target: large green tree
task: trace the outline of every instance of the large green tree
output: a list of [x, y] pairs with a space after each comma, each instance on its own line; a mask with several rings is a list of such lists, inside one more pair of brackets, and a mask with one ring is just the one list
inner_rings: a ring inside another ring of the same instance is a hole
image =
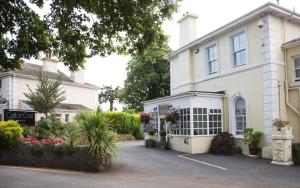
[[152, 45], [142, 54], [137, 54], [128, 62], [127, 69], [127, 78], [125, 81], [125, 85], [120, 94], [120, 98], [121, 102], [125, 104], [126, 108], [131, 109], [135, 109], [139, 111], [143, 110], [142, 100], [143, 101], [149, 100], [169, 95], [170, 89], [170, 78], [169, 65], [168, 61], [164, 60], [162, 57], [170, 51], [170, 49], [165, 42], [161, 44]]
[[62, 90], [60, 86], [62, 82], [62, 80], [61, 79], [53, 80], [54, 81], [50, 80], [49, 79], [46, 73], [40, 73], [38, 77], [38, 81], [37, 86], [35, 90], [33, 90], [27, 85], [29, 92], [25, 93], [24, 94], [27, 99], [26, 103], [31, 106], [35, 110], [38, 112], [45, 114], [46, 117], [52, 112], [55, 107], [65, 100], [65, 91]]
[[[95, 55], [106, 56], [112, 53], [125, 54], [132, 54], [138, 51], [142, 51], [156, 41], [163, 41], [167, 37], [163, 34], [161, 26], [164, 20], [169, 19], [178, 6], [178, 0], [90, 0], [4, 0], [0, 0], [0, 69], [12, 69], [19, 68], [22, 62], [22, 58], [38, 57], [41, 52], [57, 56], [62, 62], [72, 70], [76, 70], [83, 66], [85, 58]], [[50, 5], [50, 11], [43, 17], [35, 12], [32, 7], [36, 7], [35, 10], [43, 7], [45, 2]]]
[[111, 86], [103, 86], [101, 89], [101, 91], [99, 95], [98, 94], [98, 99], [100, 104], [103, 103], [109, 102], [110, 106], [110, 111], [113, 111], [114, 109], [113, 105], [115, 100], [119, 99], [118, 98], [118, 96], [120, 88], [118, 86], [114, 88]]

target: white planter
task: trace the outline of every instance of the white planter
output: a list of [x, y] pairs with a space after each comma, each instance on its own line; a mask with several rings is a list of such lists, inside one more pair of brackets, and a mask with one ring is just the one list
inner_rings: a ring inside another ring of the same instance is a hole
[[273, 127], [272, 135], [273, 151], [273, 159], [271, 163], [275, 164], [284, 165], [293, 165], [292, 156], [292, 139], [293, 141], [292, 128], [290, 127], [284, 127], [280, 129], [282, 130], [278, 130], [277, 127]]

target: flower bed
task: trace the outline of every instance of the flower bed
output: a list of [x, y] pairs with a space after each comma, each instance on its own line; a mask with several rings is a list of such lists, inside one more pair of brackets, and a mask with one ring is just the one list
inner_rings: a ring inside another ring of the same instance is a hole
[[111, 161], [99, 161], [101, 162], [94, 161], [88, 156], [88, 152], [85, 147], [79, 147], [73, 148], [68, 144], [64, 141], [60, 139], [43, 139], [39, 140], [33, 137], [28, 137], [26, 138], [20, 138], [18, 143], [5, 148], [1, 148], [0, 153], [0, 164], [10, 165], [25, 166], [41, 167], [56, 168], [60, 168], [95, 172], [99, 172], [103, 171], [111, 166]]

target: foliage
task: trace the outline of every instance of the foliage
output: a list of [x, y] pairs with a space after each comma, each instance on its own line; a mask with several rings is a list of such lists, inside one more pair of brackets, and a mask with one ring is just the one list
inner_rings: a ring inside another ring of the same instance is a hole
[[235, 144], [233, 135], [227, 132], [223, 132], [221, 133], [220, 133], [214, 137], [211, 143], [209, 151], [210, 153], [218, 155], [231, 155], [235, 152], [234, 151]]
[[294, 164], [295, 164], [299, 165], [300, 163], [300, 143], [293, 143], [292, 146], [292, 157]]
[[139, 116], [140, 122], [147, 124], [150, 122], [151, 118], [149, 113], [142, 112], [141, 114], [140, 112], [140, 118]]
[[148, 147], [152, 148], [157, 146], [157, 144], [156, 140], [152, 139], [146, 139], [145, 142], [145, 146]]
[[75, 145], [86, 145], [89, 153], [90, 157], [98, 163], [102, 161], [110, 161], [112, 157], [116, 156], [117, 148], [116, 141], [116, 137], [114, 133], [108, 129], [108, 125], [110, 124], [109, 120], [104, 113], [99, 110], [95, 112], [82, 112], [78, 114], [75, 118], [77, 124], [77, 128], [75, 132], [74, 131], [75, 137]]
[[118, 141], [130, 141], [135, 140], [135, 137], [131, 134], [119, 134], [117, 135]]
[[144, 139], [143, 138], [143, 134], [140, 128], [140, 122], [137, 114], [130, 114], [123, 112], [104, 112], [105, 115], [110, 122], [110, 128], [119, 134], [131, 134], [138, 140]]
[[52, 124], [52, 122], [50, 118], [46, 118], [42, 117], [37, 123], [35, 127], [35, 136], [39, 139], [49, 138], [51, 134]]
[[245, 129], [244, 130], [244, 142], [245, 144], [249, 144], [249, 148], [258, 149], [259, 147], [260, 142], [263, 136], [263, 133], [258, 131], [253, 131], [255, 130], [251, 128], [247, 128]]
[[143, 104], [140, 102], [170, 95], [170, 74], [169, 65], [168, 61], [163, 59], [162, 57], [167, 54], [170, 50], [166, 43], [166, 41], [162, 41], [163, 43], [159, 45], [152, 45], [142, 54], [138, 54], [132, 57], [132, 59], [128, 62], [127, 67], [127, 79], [125, 80], [124, 87], [120, 93], [120, 101], [126, 105], [126, 108], [135, 109], [138, 111], [143, 111]]
[[155, 132], [153, 129], [151, 130], [147, 133], [151, 136], [152, 136], [156, 133]]
[[278, 127], [276, 128], [280, 131], [282, 127], [284, 127], [288, 125], [289, 123], [289, 121], [280, 120], [278, 119], [274, 119], [272, 122], [273, 126]]
[[169, 108], [166, 114], [166, 118], [165, 116], [166, 121], [171, 123], [174, 124], [176, 123], [179, 118], [179, 113], [177, 109], [173, 107], [172, 107], [170, 108]]
[[139, 112], [137, 110], [133, 109], [126, 109], [126, 108], [122, 111], [130, 114], [136, 114]]
[[34, 134], [34, 129], [31, 127], [27, 127], [23, 126], [23, 137], [25, 137], [30, 136]]
[[237, 154], [242, 154], [242, 148], [238, 146], [235, 146], [234, 149], [234, 153]]
[[22, 136], [23, 130], [19, 124], [18, 122], [12, 120], [8, 120], [10, 121], [0, 122], [0, 147], [8, 146], [16, 143], [17, 142], [17, 138]]
[[[42, 9], [46, 0], [6, 0], [1, 2], [0, 11], [0, 45], [0, 49], [1, 69], [10, 69], [19, 68], [21, 63], [20, 59], [25, 58], [38, 57], [40, 52], [56, 55], [67, 66], [72, 70], [76, 70], [84, 65], [84, 59], [97, 54], [101, 56], [105, 56], [114, 53], [122, 54], [127, 53], [133, 54], [142, 51], [152, 44], [164, 41], [166, 37], [162, 31], [162, 22], [171, 17], [178, 7], [178, 1], [165, 0], [139, 1], [83, 0], [80, 1], [58, 0], [47, 1], [50, 7], [50, 11], [46, 11]], [[32, 7], [45, 14], [41, 16], [34, 11]]]
[[65, 100], [65, 91], [62, 91], [60, 87], [62, 80], [60, 79], [54, 81], [50, 81], [46, 73], [41, 72], [38, 77], [38, 81], [36, 89], [34, 91], [27, 85], [29, 92], [24, 94], [28, 101], [26, 101], [27, 104], [33, 107], [33, 109], [37, 111], [37, 112], [44, 113], [46, 117], [47, 117], [49, 113], [53, 111], [53, 109], [63, 101]]
[[115, 88], [112, 88], [112, 86], [103, 86], [101, 89], [101, 91], [99, 95], [98, 94], [98, 99], [100, 104], [103, 103], [109, 102], [110, 104], [110, 111], [113, 111], [114, 109], [113, 105], [114, 101], [118, 99], [119, 90], [120, 90], [119, 86]]

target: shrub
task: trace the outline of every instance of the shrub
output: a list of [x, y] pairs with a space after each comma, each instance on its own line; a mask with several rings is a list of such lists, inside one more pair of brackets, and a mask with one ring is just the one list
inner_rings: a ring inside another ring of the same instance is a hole
[[23, 128], [15, 121], [10, 120], [5, 122], [0, 122], [0, 147], [8, 146], [13, 144], [17, 142], [17, 138], [21, 137], [23, 132]]
[[35, 130], [35, 135], [38, 139], [49, 138], [51, 134], [51, 132], [52, 122], [50, 118], [46, 118], [42, 117], [37, 123], [34, 130]]
[[292, 158], [294, 163], [298, 165], [300, 164], [300, 143], [293, 143], [292, 146]]
[[110, 161], [112, 157], [114, 157], [117, 151], [116, 138], [114, 133], [108, 129], [109, 121], [107, 117], [103, 112], [98, 110], [95, 112], [82, 112], [78, 114], [75, 118], [77, 124], [77, 128], [74, 133], [75, 133], [75, 144], [79, 145], [83, 145], [87, 146], [88, 152], [91, 159], [98, 163], [101, 162]]
[[53, 138], [61, 138], [66, 139], [65, 137], [69, 136], [65, 134], [67, 134], [70, 132], [74, 125], [73, 125], [70, 123], [63, 123], [53, 114], [47, 117], [42, 117], [37, 123], [37, 124], [34, 129], [35, 135], [38, 139]]
[[144, 136], [142, 132], [140, 127], [140, 123], [139, 116], [134, 114], [130, 114], [125, 112], [104, 112], [105, 115], [110, 122], [110, 128], [117, 132], [117, 134], [131, 134], [138, 140], [140, 140], [144, 138]]
[[233, 135], [227, 132], [224, 132], [220, 133], [214, 137], [211, 143], [209, 151], [210, 153], [218, 155], [233, 155], [234, 151], [235, 144]]
[[148, 147], [152, 148], [157, 146], [157, 144], [156, 140], [152, 139], [146, 139], [145, 142], [145, 146]]

